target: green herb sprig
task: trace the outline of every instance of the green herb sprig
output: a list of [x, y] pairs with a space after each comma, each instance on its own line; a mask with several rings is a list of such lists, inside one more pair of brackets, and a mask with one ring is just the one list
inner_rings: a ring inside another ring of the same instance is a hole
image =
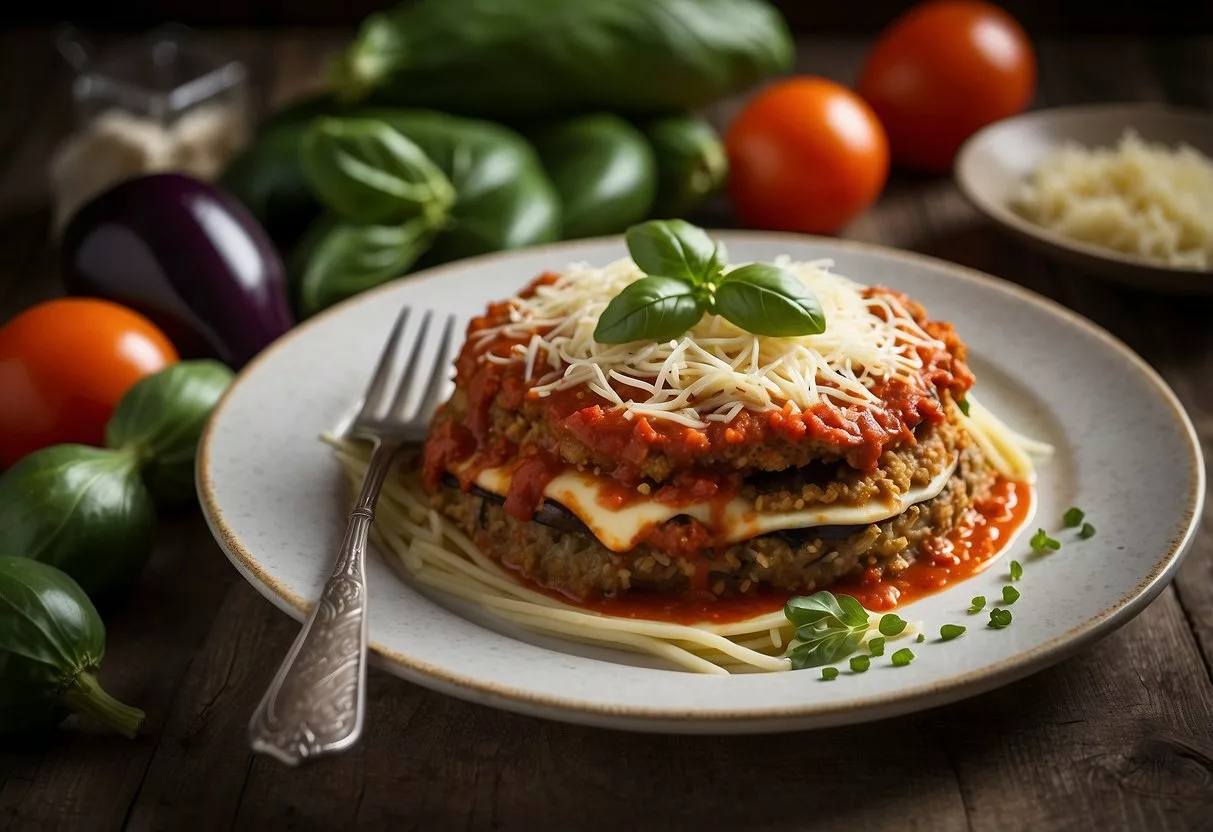
[[678, 337], [696, 324], [705, 312], [719, 315], [742, 329], [759, 336], [792, 337], [822, 333], [827, 323], [818, 298], [791, 271], [772, 264], [756, 263], [742, 266], [724, 274], [727, 258], [724, 245], [714, 241], [701, 229], [682, 220], [654, 220], [630, 227], [626, 234], [626, 243], [633, 260], [646, 276], [630, 284], [613, 299], [600, 316], [593, 337], [598, 343], [615, 344], [641, 340], [665, 341]]
[[810, 596], [791, 597], [785, 606], [785, 617], [796, 627], [796, 637], [788, 653], [794, 670], [833, 664], [855, 653], [868, 629], [869, 621], [868, 613], [855, 598], [845, 595], [836, 596], [826, 590]]
[[1040, 552], [1055, 551], [1061, 549], [1061, 542], [1048, 536], [1047, 532], [1043, 528], [1039, 528], [1030, 539], [1029, 544], [1033, 550]]
[[987, 626], [992, 629], [1002, 629], [1010, 626], [1012, 619], [1012, 613], [1008, 610], [996, 608], [990, 611], [990, 619]]

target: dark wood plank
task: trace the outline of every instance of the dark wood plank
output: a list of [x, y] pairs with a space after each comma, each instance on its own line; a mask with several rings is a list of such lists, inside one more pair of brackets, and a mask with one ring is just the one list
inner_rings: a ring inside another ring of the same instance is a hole
[[245, 585], [232, 588], [203, 651], [191, 669], [132, 817], [134, 830], [226, 826], [239, 796], [238, 828], [390, 826], [408, 829], [482, 828], [509, 829], [552, 828], [619, 829], [642, 816], [654, 828], [803, 827], [807, 800], [828, 782], [831, 815], [839, 828], [880, 828], [892, 818], [905, 819], [897, 828], [943, 829], [1028, 828], [1072, 817], [1074, 828], [1186, 829], [1213, 810], [1208, 780], [1213, 772], [1213, 701], [1184, 619], [1170, 591], [1136, 621], [1089, 652], [1016, 685], [935, 711], [874, 724], [785, 736], [710, 738], [649, 736], [568, 726], [502, 713], [437, 695], [379, 672], [371, 673], [369, 731], [363, 745], [346, 757], [295, 772], [249, 754], [244, 744], [245, 722], [296, 628]]

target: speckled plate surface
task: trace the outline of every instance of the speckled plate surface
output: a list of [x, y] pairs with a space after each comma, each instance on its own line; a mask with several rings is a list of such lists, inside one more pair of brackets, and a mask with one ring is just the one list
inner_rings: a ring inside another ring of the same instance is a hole
[[[878, 659], [869, 672], [822, 683], [816, 671], [707, 677], [662, 668], [634, 656], [532, 636], [459, 603], [421, 592], [398, 577], [376, 554], [370, 560], [370, 634], [376, 664], [413, 682], [480, 703], [560, 720], [647, 731], [718, 733], [781, 731], [877, 719], [945, 703], [1021, 678], [1104, 636], [1139, 613], [1170, 579], [1198, 521], [1205, 475], [1194, 431], [1173, 394], [1147, 365], [1112, 336], [1067, 310], [1014, 285], [933, 259], [865, 245], [799, 236], [721, 232], [733, 260], [833, 258], [841, 275], [906, 291], [938, 318], [953, 321], [970, 346], [979, 397], [1016, 429], [1056, 446], [1055, 456], [1040, 466], [1036, 524], [1056, 529], [1067, 506], [1083, 506], [1099, 534], [1081, 543], [1072, 532], [1059, 533], [1064, 548], [1047, 558], [1029, 559], [1024, 537], [1011, 550], [1026, 566], [1011, 628], [987, 630], [987, 615], [966, 616], [971, 596], [1001, 597], [1009, 556], [964, 583], [899, 609], [903, 617], [922, 620], [935, 634], [942, 623], [965, 623], [969, 632], [953, 642], [915, 645], [916, 661], [900, 669]], [[626, 253], [621, 238], [564, 244], [470, 260], [421, 273], [349, 301], [307, 322], [272, 346], [241, 374], [215, 413], [201, 447], [198, 476], [203, 509], [219, 544], [239, 571], [270, 601], [300, 621], [320, 587], [343, 529], [348, 494], [339, 467], [317, 436], [338, 426], [360, 394], [387, 331], [403, 303], [471, 316], [491, 300], [509, 296], [534, 275], [578, 260], [601, 265]]]

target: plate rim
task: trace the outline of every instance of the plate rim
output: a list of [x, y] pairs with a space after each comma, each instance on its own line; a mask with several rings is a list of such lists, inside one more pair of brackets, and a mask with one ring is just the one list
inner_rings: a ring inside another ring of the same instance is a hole
[[1198, 108], [1146, 102], [1116, 102], [1099, 104], [1049, 107], [1024, 112], [986, 125], [965, 140], [958, 151], [954, 168], [954, 178], [959, 189], [970, 204], [1002, 226], [1040, 243], [1115, 266], [1155, 271], [1166, 274], [1169, 278], [1194, 280], [1204, 278], [1213, 282], [1213, 268], [1203, 269], [1173, 265], [1136, 255], [1106, 249], [1093, 244], [1075, 240], [1023, 218], [1005, 205], [986, 198], [973, 186], [970, 171], [973, 165], [972, 157], [979, 145], [990, 135], [1015, 123], [1052, 120], [1061, 117], [1079, 117], [1098, 114], [1147, 112], [1203, 121], [1213, 128], [1213, 113]]
[[[1062, 304], [1015, 283], [940, 258], [873, 243], [803, 234], [729, 229], [708, 229], [711, 234], [769, 244], [812, 243], [919, 264], [948, 273], [952, 278], [983, 285], [1058, 315], [1101, 341], [1139, 371], [1155, 387], [1191, 450], [1188, 493], [1182, 532], [1167, 543], [1150, 572], [1117, 601], [1089, 619], [1035, 647], [988, 666], [939, 681], [825, 705], [808, 700], [800, 705], [760, 708], [693, 709], [664, 706], [618, 706], [586, 702], [560, 694], [531, 692], [461, 674], [414, 658], [370, 639], [369, 652], [373, 663], [422, 686], [492, 706], [526, 714], [609, 727], [629, 727], [640, 731], [677, 727], [723, 732], [727, 727], [776, 723], [787, 725], [842, 724], [892, 716], [963, 699], [1021, 679], [1060, 660], [1131, 621], [1160, 594], [1174, 576], [1197, 531], [1205, 499], [1206, 468], [1197, 433], [1179, 399], [1155, 369], [1116, 336]], [[271, 344], [242, 369], [216, 405], [202, 434], [197, 455], [196, 482], [200, 506], [211, 533], [239, 573], [265, 598], [299, 622], [310, 614], [311, 602], [283, 586], [261, 564], [224, 520], [212, 480], [210, 454], [216, 424], [228, 402], [261, 362], [319, 322], [396, 289], [401, 281], [415, 282], [439, 279], [453, 272], [490, 266], [503, 260], [623, 242], [623, 235], [607, 235], [487, 254], [443, 264], [402, 277], [348, 299], [300, 323]]]

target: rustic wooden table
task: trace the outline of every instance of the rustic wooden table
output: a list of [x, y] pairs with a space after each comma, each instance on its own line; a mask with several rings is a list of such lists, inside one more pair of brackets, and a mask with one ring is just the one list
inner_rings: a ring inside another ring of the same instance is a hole
[[[474, 706], [372, 671], [367, 735], [359, 748], [343, 758], [294, 772], [248, 752], [245, 722], [298, 627], [242, 581], [220, 553], [195, 509], [163, 521], [157, 553], [126, 606], [108, 616], [109, 648], [103, 678], [111, 693], [147, 709], [147, 728], [138, 740], [64, 730], [34, 745], [0, 750], [0, 822], [13, 829], [349, 828], [355, 824], [410, 829], [838, 828], [843, 829], [1213, 829], [1213, 534], [1202, 532], [1175, 582], [1139, 618], [1081, 655], [1014, 685], [948, 707], [868, 725], [783, 736], [692, 738], [628, 734], [552, 723]], [[1169, 298], [1113, 288], [1036, 256], [996, 231], [967, 205], [950, 180], [897, 178], [877, 206], [849, 228], [847, 236], [925, 252], [1020, 282], [1073, 308], [1118, 334], [1161, 372], [1187, 406], [1208, 452], [1213, 446], [1213, 301]], [[68, 123], [67, 80], [44, 30], [0, 34], [0, 321], [58, 290], [46, 206], [45, 161]], [[1130, 99], [1213, 107], [1213, 36], [1186, 39], [1041, 40], [1039, 106]], [[275, 106], [316, 83], [320, 66], [342, 38], [312, 33], [224, 34], [221, 45], [249, 62], [259, 85], [258, 108]], [[820, 39], [801, 43], [800, 70], [850, 81], [863, 57], [863, 42]], [[726, 120], [736, 103], [727, 103], [717, 113]]]

